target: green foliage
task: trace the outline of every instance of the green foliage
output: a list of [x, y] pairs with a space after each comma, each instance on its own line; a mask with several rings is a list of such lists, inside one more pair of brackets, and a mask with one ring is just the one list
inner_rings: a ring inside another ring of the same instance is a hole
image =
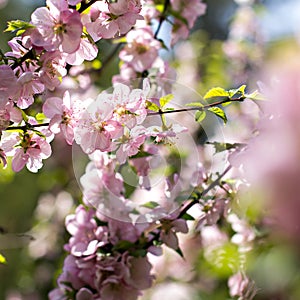
[[169, 94], [165, 96], [160, 98], [159, 102], [161, 107], [162, 108], [171, 101], [174, 97], [174, 95], [173, 94]]
[[27, 29], [31, 28], [35, 28], [36, 27], [28, 22], [27, 22], [20, 20], [13, 20], [7, 22], [7, 27], [4, 32], [11, 32], [16, 34], [16, 36], [19, 36], [24, 33]]
[[246, 146], [246, 144], [238, 143], [231, 143], [213, 142], [208, 142], [205, 144], [213, 145], [215, 149], [215, 153], [219, 153], [224, 151], [234, 149], [241, 148]]
[[216, 100], [216, 99], [220, 101], [228, 99], [229, 95], [228, 91], [225, 90], [225, 89], [218, 87], [216, 87], [211, 89], [204, 95], [204, 99], [207, 100], [212, 99]]
[[154, 201], [150, 201], [146, 203], [140, 206], [142, 207], [149, 208], [149, 209], [153, 209], [159, 206], [160, 205], [156, 202]]
[[0, 253], [0, 264], [6, 264], [7, 262], [5, 257]]
[[200, 123], [204, 120], [206, 116], [206, 112], [204, 111], [196, 111], [195, 116], [195, 121], [199, 123]]
[[159, 106], [154, 103], [150, 101], [146, 101], [146, 108], [152, 111], [157, 112], [160, 110]]
[[214, 114], [218, 117], [222, 119], [225, 124], [227, 122], [227, 118], [225, 113], [221, 108], [217, 107], [210, 107], [212, 108], [208, 108], [208, 111], [212, 112]]

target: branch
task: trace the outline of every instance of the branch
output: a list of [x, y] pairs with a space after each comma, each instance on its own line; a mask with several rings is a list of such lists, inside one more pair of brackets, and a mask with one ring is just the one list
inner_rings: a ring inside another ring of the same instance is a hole
[[209, 104], [198, 107], [194, 107], [181, 109], [173, 110], [161, 111], [161, 110], [157, 112], [152, 112], [148, 113], [148, 116], [159, 115], [182, 112], [193, 111], [197, 110], [198, 111], [203, 111], [216, 106], [231, 102], [242, 102], [246, 99], [243, 97], [235, 99], [227, 99]]
[[26, 54], [16, 60], [11, 67], [14, 70], [15, 69], [28, 59], [35, 59], [35, 54], [33, 49], [30, 49]]
[[33, 124], [28, 124], [21, 126], [14, 126], [8, 127], [5, 129], [6, 131], [15, 130], [22, 130], [24, 131], [29, 130], [35, 128], [49, 126], [49, 123], [41, 123], [43, 124], [39, 124], [31, 125]]
[[165, 0], [164, 8], [162, 13], [160, 17], [158, 26], [154, 35], [154, 38], [157, 39], [157, 37], [161, 28], [163, 22], [164, 22], [166, 18], [165, 14], [166, 15], [167, 10], [170, 3], [170, 0]]
[[84, 11], [96, 2], [100, 0], [92, 0], [88, 2], [88, 3], [84, 1], [85, 2], [81, 2], [81, 6], [78, 11], [80, 13], [84, 12]]
[[232, 166], [230, 164], [217, 178], [217, 179], [210, 184], [201, 194], [198, 200], [191, 200], [187, 205], [183, 207], [178, 216], [177, 219], [181, 218], [192, 206], [199, 203], [199, 199], [207, 194], [207, 193], [218, 185], [220, 184], [220, 180], [231, 170]]

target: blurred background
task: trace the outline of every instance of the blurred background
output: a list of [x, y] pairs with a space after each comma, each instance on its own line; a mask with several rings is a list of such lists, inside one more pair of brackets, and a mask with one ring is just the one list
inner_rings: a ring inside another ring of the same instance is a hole
[[[28, 299], [32, 300], [47, 299], [47, 294], [54, 285], [64, 258], [63, 246], [69, 237], [64, 230], [64, 217], [71, 212], [79, 202], [81, 193], [73, 172], [72, 157], [72, 148], [57, 138], [52, 144], [53, 156], [44, 162], [44, 166], [37, 175], [25, 170], [15, 175], [9, 167], [4, 170], [0, 169], [0, 252], [7, 258], [7, 264], [0, 266], [0, 300], [11, 300]], [[284, 59], [286, 53], [299, 51], [300, 33], [299, 21], [300, 17], [300, 2], [296, 0], [281, 1], [277, 0], [262, 1], [232, 0], [207, 0], [208, 7], [207, 14], [198, 21], [189, 41], [182, 42], [169, 54], [163, 53], [178, 70], [178, 81], [194, 88], [201, 94], [214, 86], [233, 88], [245, 83], [255, 89], [260, 76], [260, 67], [268, 62]], [[253, 255], [252, 265], [249, 271], [260, 289], [255, 299], [270, 299], [295, 300], [300, 299], [300, 263], [298, 254], [299, 248], [291, 242], [290, 246], [283, 244], [277, 236], [266, 244], [262, 243]], [[173, 300], [196, 299], [220, 300], [230, 299], [225, 278], [229, 275], [225, 269], [212, 268], [211, 262], [205, 260], [203, 252], [199, 251], [190, 260], [194, 267], [196, 275], [185, 277], [185, 265], [178, 272], [184, 276], [175, 277], [163, 272], [158, 277], [158, 286], [146, 295], [144, 299], [158, 299], [163, 296]], [[0, 28], [1, 32], [5, 29], [7, 21], [18, 19], [28, 21], [34, 9], [45, 4], [44, 0], [0, 0]], [[99, 92], [110, 86], [111, 78], [118, 71], [118, 61], [117, 56], [105, 65], [105, 72], [93, 75]], [[107, 41], [99, 41], [100, 61], [104, 61], [110, 54], [114, 46]], [[0, 49], [4, 52], [8, 51], [7, 42], [12, 36], [6, 32], [0, 34]], [[161, 270], [181, 263], [167, 254], [167, 262], [160, 262]], [[206, 276], [219, 278], [214, 284], [213, 294], [202, 279]], [[234, 124], [228, 124], [232, 134], [243, 138], [243, 131]], [[252, 112], [251, 108], [248, 113], [241, 108], [228, 113], [237, 118]], [[195, 240], [186, 245], [188, 251], [195, 251], [198, 242]], [[173, 295], [165, 296], [168, 291], [175, 291]]]

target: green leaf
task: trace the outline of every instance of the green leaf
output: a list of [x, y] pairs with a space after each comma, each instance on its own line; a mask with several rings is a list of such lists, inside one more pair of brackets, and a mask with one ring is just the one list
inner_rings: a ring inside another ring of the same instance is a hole
[[143, 249], [137, 249], [133, 251], [130, 251], [130, 254], [134, 257], [145, 257], [147, 254], [147, 250]]
[[46, 119], [46, 115], [45, 117], [44, 113], [38, 113], [38, 115], [37, 113], [35, 117], [38, 122], [41, 123]]
[[150, 101], [146, 101], [146, 108], [152, 111], [158, 112], [160, 110], [159, 106], [154, 103]]
[[236, 89], [232, 89], [228, 91], [230, 96], [231, 97], [237, 94], [239, 94], [244, 95], [245, 93], [245, 91], [246, 85], [244, 85], [240, 86], [240, 87]]
[[125, 37], [121, 37], [121, 38], [113, 40], [113, 44], [126, 43], [127, 43], [127, 38]]
[[28, 29], [31, 28], [35, 28], [35, 26], [27, 22], [20, 20], [12, 20], [7, 22], [7, 27], [4, 32], [11, 32], [16, 33], [17, 36], [25, 32], [27, 28]]
[[195, 116], [195, 121], [199, 123], [200, 123], [204, 120], [206, 116], [206, 112], [204, 111], [196, 111]]
[[0, 253], [0, 263], [2, 264], [6, 264], [7, 262], [5, 257]]
[[250, 94], [245, 94], [245, 97], [252, 100], [257, 101], [267, 101], [267, 98], [265, 97], [260, 93], [257, 90], [252, 93]]
[[118, 242], [113, 248], [114, 251], [125, 251], [133, 247], [134, 245], [135, 244], [131, 242], [126, 240], [122, 240]]
[[220, 98], [225, 100], [225, 99], [229, 97], [229, 92], [224, 89], [220, 87], [216, 87], [211, 89], [205, 94], [204, 98], [205, 100], [215, 98]]
[[185, 213], [181, 218], [188, 221], [192, 221], [196, 219], [190, 215], [191, 214]]
[[164, 5], [162, 4], [157, 4], [156, 6], [155, 4], [155, 9], [159, 11], [161, 14], [164, 10]]
[[215, 153], [219, 153], [224, 151], [238, 148], [242, 148], [246, 146], [247, 146], [247, 144], [239, 143], [230, 143], [212, 142], [208, 142], [205, 144], [213, 145], [215, 149]]
[[150, 201], [142, 205], [139, 206], [151, 209], [158, 207], [160, 205], [156, 202], [154, 201]]
[[227, 118], [225, 113], [221, 108], [217, 107], [212, 107], [207, 110], [213, 113], [218, 117], [222, 119], [224, 122], [225, 123], [227, 122]]
[[203, 107], [204, 105], [202, 103], [198, 102], [193, 102], [186, 104], [186, 106], [193, 107]]
[[162, 109], [162, 107], [163, 107], [171, 101], [174, 97], [174, 96], [173, 94], [169, 94], [165, 96], [160, 98], [159, 102]]
[[180, 11], [176, 11], [172, 9], [169, 9], [169, 13], [174, 17], [179, 20], [186, 25], [188, 25], [188, 21], [182, 16], [182, 12]]

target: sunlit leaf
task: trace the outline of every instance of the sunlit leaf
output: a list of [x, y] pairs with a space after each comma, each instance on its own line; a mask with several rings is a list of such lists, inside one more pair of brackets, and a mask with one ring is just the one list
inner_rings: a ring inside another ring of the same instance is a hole
[[218, 117], [222, 119], [224, 122], [225, 123], [227, 122], [227, 118], [225, 113], [221, 108], [217, 107], [212, 107], [207, 110], [213, 113]]
[[195, 121], [199, 123], [200, 123], [204, 120], [206, 116], [206, 112], [204, 111], [196, 111], [195, 116]]
[[7, 262], [4, 256], [0, 253], [0, 263], [2, 264], [6, 264]]
[[171, 101], [174, 97], [174, 96], [173, 94], [169, 94], [165, 96], [160, 98], [159, 102], [161, 107], [163, 107]]
[[160, 110], [159, 106], [152, 102], [148, 101], [146, 101], [146, 108], [152, 111], [158, 112]]
[[215, 98], [220, 98], [225, 100], [225, 99], [229, 97], [229, 92], [224, 89], [220, 87], [216, 87], [211, 89], [205, 94], [204, 98], [205, 100]]
[[186, 106], [193, 107], [203, 107], [204, 105], [202, 103], [198, 102], [193, 102], [186, 104]]
[[4, 32], [12, 32], [17, 34], [18, 35], [22, 34], [27, 29], [31, 28], [35, 28], [36, 27], [28, 22], [27, 22], [20, 20], [12, 20], [7, 22], [7, 27]]

